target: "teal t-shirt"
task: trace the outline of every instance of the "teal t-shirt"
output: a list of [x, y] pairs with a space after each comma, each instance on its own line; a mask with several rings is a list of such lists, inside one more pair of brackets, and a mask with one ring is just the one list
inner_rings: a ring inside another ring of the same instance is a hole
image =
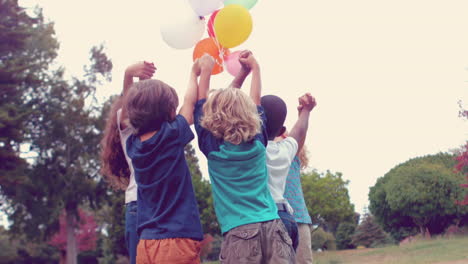
[[265, 146], [267, 143], [267, 138], [265, 126], [266, 118], [262, 107], [258, 105], [258, 110], [262, 120], [262, 133], [256, 135], [252, 141], [243, 143], [236, 145], [215, 137], [200, 125], [200, 119], [203, 115], [203, 105], [206, 100], [199, 100], [196, 105], [194, 114], [195, 126], [198, 137], [199, 147], [208, 159], [208, 166], [211, 182], [215, 211], [223, 233], [227, 232], [233, 228], [247, 224], [268, 221], [279, 218], [276, 205], [272, 198], [267, 185], [268, 175], [266, 164], [266, 153]]

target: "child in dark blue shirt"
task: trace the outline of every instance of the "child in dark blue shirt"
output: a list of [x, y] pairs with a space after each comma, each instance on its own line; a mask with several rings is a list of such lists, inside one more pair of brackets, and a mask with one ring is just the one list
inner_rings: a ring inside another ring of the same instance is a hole
[[[135, 132], [127, 141], [127, 152], [132, 161], [138, 188], [138, 203], [137, 230], [140, 239], [137, 249], [137, 263], [199, 263], [200, 245], [203, 235], [196, 201], [189, 170], [184, 154], [184, 148], [194, 137], [190, 127], [193, 122], [193, 112], [197, 97], [198, 85], [203, 86], [209, 85], [209, 81], [214, 62], [211, 57], [205, 56], [194, 63], [189, 84], [182, 107], [176, 116], [176, 110], [178, 103], [178, 98], [174, 89], [160, 80], [145, 80], [134, 84], [127, 96], [125, 105], [130, 122]], [[196, 82], [200, 75], [200, 84]]]

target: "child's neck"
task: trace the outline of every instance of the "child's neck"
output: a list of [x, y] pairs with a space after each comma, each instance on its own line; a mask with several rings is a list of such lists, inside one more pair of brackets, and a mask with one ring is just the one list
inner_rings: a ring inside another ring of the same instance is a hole
[[142, 142], [143, 142], [149, 139], [157, 133], [159, 131], [155, 130], [157, 131], [151, 131], [144, 134], [139, 137]]

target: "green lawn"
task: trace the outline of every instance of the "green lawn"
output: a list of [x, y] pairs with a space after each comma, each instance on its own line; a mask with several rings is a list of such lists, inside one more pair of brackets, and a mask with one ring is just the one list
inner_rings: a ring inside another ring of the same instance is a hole
[[438, 238], [426, 241], [420, 241], [401, 246], [391, 246], [383, 248], [373, 249], [366, 249], [322, 252], [314, 254], [314, 263], [319, 264], [363, 263], [396, 264], [421, 264], [432, 263], [457, 264], [468, 263], [468, 236], [448, 239]]
[[[459, 264], [468, 263], [468, 236], [446, 239], [438, 238], [426, 241], [421, 241], [402, 246], [391, 246], [383, 248], [373, 249], [361, 249], [337, 251], [330, 251], [318, 253], [314, 253], [314, 264], [360, 264], [364, 263], [389, 264], [424, 264], [428, 263], [449, 264]], [[218, 264], [218, 262], [205, 262], [212, 264]]]

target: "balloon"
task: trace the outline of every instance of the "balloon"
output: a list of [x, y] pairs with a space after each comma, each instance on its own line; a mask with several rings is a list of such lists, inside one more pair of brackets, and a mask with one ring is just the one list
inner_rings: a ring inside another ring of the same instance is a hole
[[225, 0], [224, 2], [225, 6], [232, 4], [236, 4], [241, 5], [248, 9], [251, 9], [257, 2], [257, 0]]
[[214, 23], [216, 16], [219, 11], [220, 10], [217, 10], [213, 12], [208, 21], [207, 26], [207, 30], [210, 37], [215, 38]]
[[241, 52], [242, 51], [236, 51], [234, 52], [229, 54], [225, 56], [224, 61], [225, 59], [225, 65], [226, 69], [231, 75], [236, 76], [239, 72], [242, 66], [241, 65], [239, 61], [239, 56]]
[[205, 16], [210, 14], [222, 6], [223, 1], [221, 0], [189, 0], [191, 6], [197, 15], [201, 16]]
[[227, 5], [217, 13], [216, 18], [214, 22], [214, 26], [216, 37], [222, 46], [228, 48], [236, 47], [245, 41], [249, 36], [252, 30], [252, 19], [250, 14], [248, 10], [244, 7], [240, 5]]
[[221, 48], [221, 50], [219, 49], [217, 44], [216, 43], [215, 39], [211, 38], [207, 38], [198, 42], [194, 49], [193, 54], [193, 61], [201, 57], [206, 53], [212, 56], [215, 60], [215, 65], [213, 69], [212, 74], [213, 75], [220, 73], [223, 71], [223, 61], [222, 56], [223, 58], [223, 53], [227, 52], [226, 50]]
[[204, 19], [195, 14], [192, 9], [187, 6], [177, 9], [177, 11], [166, 23], [162, 24], [160, 29], [163, 40], [170, 46], [176, 49], [185, 49], [193, 47], [202, 37], [205, 29], [205, 23]]

